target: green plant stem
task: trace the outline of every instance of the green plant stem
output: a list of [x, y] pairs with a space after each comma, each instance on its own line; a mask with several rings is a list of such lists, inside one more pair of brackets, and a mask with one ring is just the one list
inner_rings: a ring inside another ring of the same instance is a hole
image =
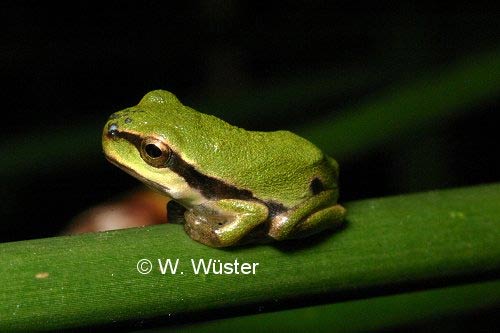
[[[432, 286], [448, 285], [453, 282], [471, 282], [498, 276], [500, 270], [500, 183], [473, 187], [359, 201], [346, 204], [348, 214], [346, 227], [336, 233], [278, 244], [251, 246], [225, 250], [208, 248], [189, 239], [179, 225], [170, 225], [0, 244], [0, 331], [13, 330], [58, 329], [144, 319], [161, 316], [166, 318], [194, 312], [200, 315], [222, 309], [247, 309], [270, 305], [282, 307], [292, 300], [314, 305], [318, 296], [332, 302], [351, 298], [366, 297]], [[259, 262], [255, 275], [195, 275], [189, 261], [212, 258], [227, 262]], [[179, 260], [179, 269], [185, 274], [159, 274], [157, 258]], [[143, 258], [151, 259], [155, 270], [144, 276], [136, 271], [136, 262]]]

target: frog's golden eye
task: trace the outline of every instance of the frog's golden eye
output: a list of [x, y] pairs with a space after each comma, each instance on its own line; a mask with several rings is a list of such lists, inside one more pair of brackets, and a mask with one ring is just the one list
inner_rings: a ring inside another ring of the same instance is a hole
[[161, 168], [165, 167], [171, 155], [171, 150], [163, 141], [153, 137], [148, 137], [143, 139], [141, 143], [140, 154], [144, 161], [150, 165], [157, 168]]

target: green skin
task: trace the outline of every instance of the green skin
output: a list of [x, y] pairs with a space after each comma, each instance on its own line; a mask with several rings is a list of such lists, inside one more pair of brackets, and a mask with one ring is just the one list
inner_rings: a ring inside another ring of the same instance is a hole
[[184, 105], [170, 92], [157, 90], [145, 95], [138, 105], [115, 113], [110, 118], [103, 130], [103, 149], [108, 160], [148, 185], [160, 191], [185, 208], [185, 229], [191, 238], [213, 247], [225, 247], [257, 240], [301, 238], [340, 225], [345, 215], [345, 209], [336, 203], [338, 196], [338, 164], [308, 141], [288, 131], [264, 132], [247, 131], [229, 124], [213, 116], [200, 113]]

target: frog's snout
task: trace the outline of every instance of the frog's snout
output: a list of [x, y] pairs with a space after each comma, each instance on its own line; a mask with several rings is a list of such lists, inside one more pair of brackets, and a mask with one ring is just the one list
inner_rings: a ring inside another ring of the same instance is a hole
[[121, 131], [126, 130], [122, 127], [127, 127], [128, 124], [132, 123], [133, 120], [130, 113], [137, 112], [144, 112], [140, 110], [134, 111], [128, 109], [113, 113], [109, 118], [107, 126], [107, 130], [105, 132], [107, 136], [111, 138], [117, 138]]

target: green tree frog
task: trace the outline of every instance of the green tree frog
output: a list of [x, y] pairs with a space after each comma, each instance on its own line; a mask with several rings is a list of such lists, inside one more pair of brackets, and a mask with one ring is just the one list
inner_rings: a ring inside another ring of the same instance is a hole
[[104, 127], [102, 139], [104, 152], [108, 160], [147, 185], [162, 192], [184, 208], [184, 229], [192, 239], [212, 247], [225, 247], [257, 240], [280, 240], [304, 237], [341, 224], [346, 212], [337, 202], [338, 194], [338, 165], [336, 161], [323, 153], [313, 144], [299, 136], [287, 131], [264, 132], [248, 131], [231, 125], [216, 117], [201, 113], [181, 103], [172, 93], [160, 89], [146, 94], [137, 105], [112, 114]]

